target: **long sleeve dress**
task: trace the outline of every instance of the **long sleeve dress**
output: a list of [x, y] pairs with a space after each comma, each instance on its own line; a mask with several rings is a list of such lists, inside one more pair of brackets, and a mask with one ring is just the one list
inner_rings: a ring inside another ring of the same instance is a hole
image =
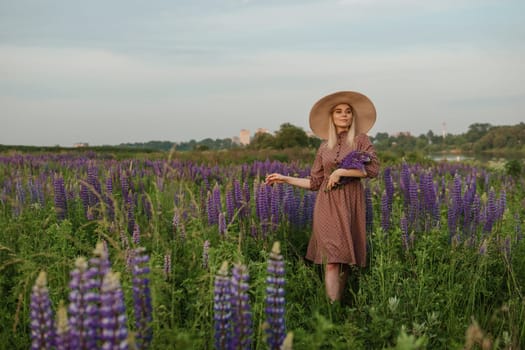
[[326, 263], [341, 263], [362, 266], [366, 266], [366, 210], [363, 186], [359, 178], [354, 178], [348, 183], [343, 186], [329, 191], [325, 191], [330, 174], [336, 169], [343, 158], [354, 149], [367, 152], [371, 155], [371, 160], [365, 166], [367, 177], [373, 178], [377, 176], [379, 171], [379, 163], [374, 148], [367, 135], [363, 134], [357, 135], [354, 140], [355, 148], [351, 148], [346, 142], [347, 132], [343, 132], [338, 135], [337, 143], [333, 149], [329, 149], [326, 142], [321, 143], [310, 173], [311, 189], [318, 191], [313, 214], [313, 230], [307, 250], [306, 259], [310, 260], [317, 264]]

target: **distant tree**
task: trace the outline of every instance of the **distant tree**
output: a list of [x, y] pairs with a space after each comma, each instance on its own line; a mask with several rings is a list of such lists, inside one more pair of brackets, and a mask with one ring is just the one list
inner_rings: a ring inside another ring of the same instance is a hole
[[211, 148], [207, 145], [203, 144], [199, 144], [195, 146], [194, 150], [199, 151], [206, 151], [210, 149]]
[[465, 137], [468, 142], [475, 142], [479, 140], [488, 133], [488, 132], [492, 127], [493, 126], [489, 123], [475, 123], [470, 125]]
[[378, 132], [375, 137], [374, 140], [376, 142], [381, 143], [388, 142], [389, 138], [389, 134], [385, 132], [381, 133], [382, 132]]
[[249, 149], [266, 149], [275, 148], [275, 137], [269, 133], [259, 132], [260, 133], [256, 133], [248, 146]]
[[321, 139], [315, 136], [309, 136], [308, 139], [308, 147], [311, 148], [318, 148], [320, 145], [322, 141]]
[[277, 132], [275, 136], [275, 148], [281, 149], [295, 147], [307, 147], [309, 142], [307, 134], [304, 130], [289, 123], [284, 123]]

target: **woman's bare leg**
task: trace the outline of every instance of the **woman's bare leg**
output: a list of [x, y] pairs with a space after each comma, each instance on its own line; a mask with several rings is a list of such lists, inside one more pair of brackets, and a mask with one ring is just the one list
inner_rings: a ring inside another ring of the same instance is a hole
[[340, 301], [342, 296], [343, 292], [348, 276], [348, 266], [342, 264], [336, 263], [326, 263], [325, 279], [325, 283], [326, 291], [328, 298], [332, 301]]

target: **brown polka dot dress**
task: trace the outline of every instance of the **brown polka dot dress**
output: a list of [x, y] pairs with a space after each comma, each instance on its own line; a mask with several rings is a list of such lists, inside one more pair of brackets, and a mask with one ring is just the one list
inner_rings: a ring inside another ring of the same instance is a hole
[[[311, 170], [311, 190], [318, 190], [313, 216], [313, 230], [307, 251], [306, 258], [318, 264], [325, 263], [341, 263], [362, 266], [366, 266], [366, 226], [364, 189], [359, 177], [354, 179], [343, 186], [329, 191], [325, 190], [331, 172], [336, 169], [340, 161], [353, 150], [346, 142], [347, 131], [338, 135], [337, 143], [333, 149], [329, 149], [324, 141], [319, 148]], [[367, 135], [360, 134], [355, 137], [354, 143], [357, 150], [368, 152], [371, 156], [371, 160], [365, 167], [368, 177], [376, 177], [379, 171], [379, 163], [374, 148]]]

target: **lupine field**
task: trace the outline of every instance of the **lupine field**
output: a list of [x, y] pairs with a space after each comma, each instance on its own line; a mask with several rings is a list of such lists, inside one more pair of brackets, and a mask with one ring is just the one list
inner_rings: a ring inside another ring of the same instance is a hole
[[283, 185], [265, 186], [264, 175], [274, 172], [307, 177], [311, 160], [284, 162], [259, 160], [241, 163], [226, 157], [220, 163], [177, 159], [176, 155], [119, 159], [106, 154], [74, 153], [39, 154], [9, 153], [0, 156], [0, 349], [409, 349], [525, 349], [525, 241], [522, 234], [525, 215], [525, 179], [479, 165], [456, 163], [384, 163], [378, 178], [364, 182], [366, 190], [369, 265], [366, 269], [353, 269], [342, 303], [330, 304], [325, 296], [322, 269], [303, 260], [308, 241], [316, 193]]

